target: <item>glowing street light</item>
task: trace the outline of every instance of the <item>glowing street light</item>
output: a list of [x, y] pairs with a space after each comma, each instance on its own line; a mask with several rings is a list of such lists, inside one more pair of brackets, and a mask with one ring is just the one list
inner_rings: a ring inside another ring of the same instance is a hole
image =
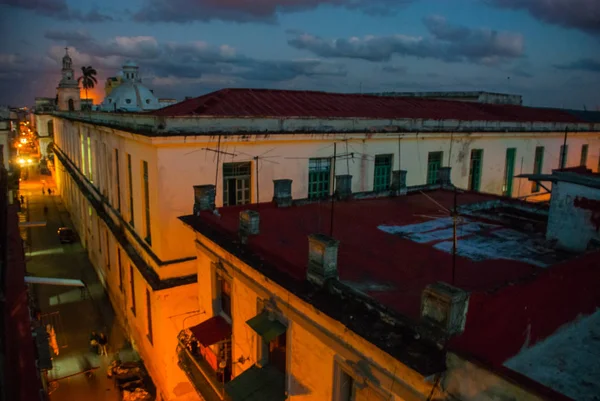
[[27, 143], [27, 139], [26, 138], [22, 138], [21, 141], [22, 144], [26, 144]]
[[24, 165], [25, 163], [25, 159], [21, 158], [20, 159], [19, 157], [18, 162], [20, 165]]

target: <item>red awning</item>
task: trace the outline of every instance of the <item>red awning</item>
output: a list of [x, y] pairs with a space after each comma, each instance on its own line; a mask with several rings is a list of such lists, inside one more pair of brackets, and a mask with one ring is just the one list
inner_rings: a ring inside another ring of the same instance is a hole
[[196, 340], [197, 340], [205, 347], [207, 347], [214, 344], [231, 338], [232, 332], [231, 326], [222, 316], [215, 316], [195, 326], [189, 328]]

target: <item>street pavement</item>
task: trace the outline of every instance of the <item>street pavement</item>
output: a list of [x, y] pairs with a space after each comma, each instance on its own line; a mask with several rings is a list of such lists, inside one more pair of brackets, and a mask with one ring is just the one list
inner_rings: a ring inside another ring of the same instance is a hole
[[[49, 285], [34, 285], [33, 293], [37, 300], [42, 314], [42, 322], [54, 325], [60, 354], [53, 357], [53, 368], [48, 374], [51, 401], [76, 400], [105, 401], [120, 400], [120, 394], [106, 374], [107, 366], [117, 353], [122, 360], [135, 359], [135, 354], [127, 344], [121, 328], [116, 321], [111, 305], [93, 267], [79, 241], [73, 244], [61, 244], [56, 233], [60, 226], [73, 227], [69, 214], [59, 196], [55, 194], [55, 184], [50, 176], [41, 176], [31, 171], [28, 180], [21, 182], [19, 195], [26, 197], [20, 216], [21, 221], [48, 221], [45, 227], [22, 228], [21, 233], [25, 242], [27, 274], [39, 277], [81, 279], [89, 286], [84, 298], [80, 288]], [[91, 331], [104, 332], [109, 337], [108, 356], [98, 356], [90, 351], [89, 343]], [[85, 359], [95, 368], [93, 377], [89, 378], [83, 373], [86, 369]], [[53, 191], [52, 195], [47, 194], [48, 187]], [[44, 205], [47, 209], [47, 218], [44, 214]], [[42, 188], [47, 192], [43, 195]]]

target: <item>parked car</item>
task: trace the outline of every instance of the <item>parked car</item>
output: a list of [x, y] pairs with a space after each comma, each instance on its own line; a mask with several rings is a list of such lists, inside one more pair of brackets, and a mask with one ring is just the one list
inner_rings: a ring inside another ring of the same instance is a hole
[[76, 241], [77, 237], [77, 236], [76, 232], [72, 229], [68, 227], [62, 227], [58, 229], [58, 236], [61, 243], [72, 243]]

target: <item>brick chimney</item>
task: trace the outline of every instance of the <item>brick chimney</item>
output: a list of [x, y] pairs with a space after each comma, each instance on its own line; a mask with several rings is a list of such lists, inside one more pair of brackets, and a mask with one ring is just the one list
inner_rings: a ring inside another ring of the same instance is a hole
[[239, 217], [239, 236], [242, 243], [246, 243], [249, 236], [259, 234], [260, 230], [260, 217], [259, 212], [250, 210], [245, 210], [240, 212]]
[[442, 329], [449, 335], [459, 334], [463, 331], [465, 326], [469, 300], [469, 295], [466, 291], [443, 282], [437, 282], [427, 286], [422, 293], [421, 314], [421, 318], [426, 322], [434, 325]]
[[215, 196], [216, 194], [214, 185], [193, 185], [194, 193], [194, 201], [193, 214], [197, 216], [202, 211], [209, 211], [214, 210], [215, 206]]
[[288, 207], [292, 205], [292, 179], [278, 179], [273, 181], [274, 185], [274, 195], [273, 200], [277, 205], [279, 207]]
[[440, 167], [437, 172], [439, 184], [443, 187], [445, 187], [452, 186], [451, 179], [451, 167]]
[[335, 194], [336, 198], [340, 200], [344, 200], [348, 199], [352, 197], [352, 175], [338, 175], [334, 178], [336, 178], [336, 185]]
[[390, 189], [393, 195], [405, 195], [407, 192], [407, 185], [406, 180], [407, 174], [407, 170], [396, 170], [392, 172], [392, 181]]
[[319, 286], [323, 286], [327, 280], [338, 279], [337, 260], [339, 241], [324, 234], [312, 234], [308, 236], [309, 244], [309, 250], [307, 272], [307, 280], [310, 282]]

